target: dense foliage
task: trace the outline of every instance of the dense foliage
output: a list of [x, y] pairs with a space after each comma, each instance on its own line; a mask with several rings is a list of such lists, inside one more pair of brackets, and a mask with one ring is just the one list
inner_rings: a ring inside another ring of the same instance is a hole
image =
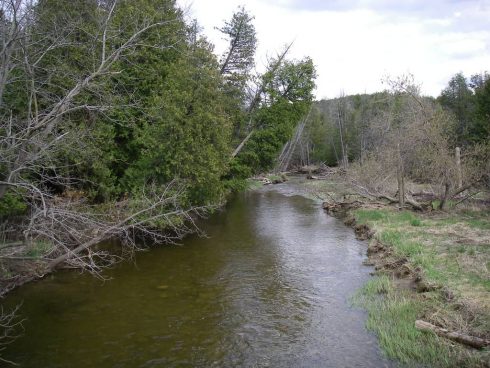
[[[18, 56], [25, 54], [26, 63], [13, 64], [11, 69], [5, 71], [9, 78], [0, 107], [2, 117], [30, 121], [42, 116], [67, 99], [83, 78], [89, 78], [63, 110], [45, 137], [56, 140], [56, 147], [22, 174], [22, 186], [43, 187], [44, 192], [56, 195], [75, 191], [97, 203], [141, 196], [149, 183], [163, 186], [176, 180], [187, 188], [183, 200], [189, 205], [200, 205], [220, 202], [232, 183], [271, 166], [276, 155], [311, 102], [315, 75], [313, 63], [308, 59], [298, 62], [281, 60], [277, 69], [264, 75], [251, 76], [257, 40], [252, 16], [242, 7], [219, 29], [229, 40], [229, 48], [219, 59], [213, 52], [213, 47], [200, 33], [196, 22], [186, 23], [184, 16], [173, 0], [140, 0], [98, 1], [40, 0], [27, 12], [29, 19], [20, 31], [34, 41], [11, 51]], [[0, 199], [10, 204], [13, 193], [19, 190], [6, 165], [0, 171], [2, 193]], [[248, 133], [254, 129], [254, 137], [239, 156], [232, 160], [231, 153], [244, 134]], [[265, 88], [259, 92], [260, 99], [252, 102], [253, 80], [260, 80]], [[122, 47], [122, 52], [99, 74], [101, 63]], [[130, 47], [124, 48], [125, 42], [137, 35]], [[244, 124], [253, 118], [253, 126]], [[26, 89], [25, 84], [30, 83], [32, 88]]]

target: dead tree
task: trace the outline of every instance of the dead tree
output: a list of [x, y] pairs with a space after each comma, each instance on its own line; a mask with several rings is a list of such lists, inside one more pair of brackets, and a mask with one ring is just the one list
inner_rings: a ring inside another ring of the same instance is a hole
[[460, 147], [456, 147], [455, 152], [456, 167], [457, 173], [457, 178], [458, 188], [464, 187], [463, 186], [462, 172], [461, 163], [461, 151]]
[[347, 151], [346, 147], [345, 138], [345, 96], [342, 91], [337, 102], [337, 121], [339, 129], [339, 134], [341, 146], [341, 150], [342, 156], [340, 165], [342, 168], [347, 169], [348, 163]]
[[292, 139], [285, 144], [281, 153], [278, 158], [276, 167], [275, 172], [283, 172], [288, 170], [292, 157], [296, 149], [298, 143], [301, 139], [304, 129], [306, 125], [309, 120], [312, 109], [310, 106], [308, 113], [299, 123], [296, 128]]
[[[5, 350], [8, 345], [18, 338], [23, 329], [22, 324], [23, 321], [19, 318], [18, 314], [18, 310], [21, 305], [17, 305], [13, 310], [9, 311], [5, 311], [3, 307], [0, 307], [0, 354]], [[0, 361], [7, 364], [16, 365], [14, 362], [5, 359], [0, 356]]]

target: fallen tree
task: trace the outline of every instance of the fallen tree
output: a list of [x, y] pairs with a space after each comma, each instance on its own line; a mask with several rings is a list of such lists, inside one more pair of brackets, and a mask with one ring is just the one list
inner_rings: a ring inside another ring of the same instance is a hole
[[421, 320], [415, 320], [415, 327], [420, 330], [425, 331], [430, 331], [440, 336], [462, 344], [475, 348], [479, 349], [490, 346], [490, 340], [468, 335], [458, 332], [452, 332], [440, 327], [434, 325], [428, 322]]

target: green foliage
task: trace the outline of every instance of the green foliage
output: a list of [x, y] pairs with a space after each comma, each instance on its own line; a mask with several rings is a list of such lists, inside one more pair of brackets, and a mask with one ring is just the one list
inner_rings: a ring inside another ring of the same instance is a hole
[[178, 177], [188, 183], [190, 200], [194, 203], [201, 203], [218, 201], [223, 193], [223, 186], [220, 179], [227, 166], [231, 125], [228, 119], [223, 113], [223, 105], [224, 97], [220, 89], [221, 79], [216, 70], [216, 63], [207, 43], [201, 41], [188, 50], [188, 54], [168, 68], [169, 76], [162, 86], [163, 88], [155, 93], [152, 99], [151, 107], [148, 112], [151, 123], [144, 124], [136, 130], [135, 142], [141, 147], [140, 155], [127, 170], [124, 179], [125, 186], [129, 188], [142, 185], [149, 180], [164, 183]]
[[0, 217], [22, 215], [26, 212], [28, 207], [26, 203], [21, 194], [11, 191], [7, 191], [4, 196], [0, 200]]
[[458, 145], [466, 145], [477, 142], [484, 142], [490, 135], [490, 76], [486, 73], [479, 75], [473, 75], [470, 79], [470, 83], [462, 73], [458, 73], [450, 80], [448, 85], [441, 93], [438, 99], [442, 106], [451, 111], [455, 116], [458, 122], [456, 140]]
[[218, 29], [222, 33], [229, 39], [229, 44], [228, 48], [221, 58], [220, 63], [220, 74], [227, 76], [227, 81], [241, 88], [248, 77], [248, 73], [254, 64], [254, 59], [257, 43], [255, 28], [252, 22], [254, 18], [241, 6], [233, 15], [231, 21], [225, 22], [224, 26]]
[[247, 174], [268, 171], [273, 167], [275, 160], [284, 144], [291, 138], [294, 129], [299, 120], [306, 114], [308, 106], [308, 102], [302, 102], [290, 103], [285, 99], [281, 99], [270, 106], [264, 106], [257, 112], [256, 119], [258, 128], [259, 128], [236, 159], [239, 162], [233, 167], [242, 166], [247, 166], [249, 170], [241, 168], [237, 171]]
[[262, 76], [263, 84], [262, 104], [252, 117], [254, 124], [255, 131], [245, 147], [231, 165], [233, 172], [239, 175], [251, 174], [270, 170], [274, 165], [276, 159], [285, 143], [291, 139], [294, 130], [298, 123], [308, 112], [313, 97], [312, 93], [315, 86], [316, 71], [311, 59], [307, 58], [300, 61], [286, 61], [273, 71], [268, 71]]
[[474, 125], [470, 129], [470, 134], [474, 141], [480, 142], [484, 142], [490, 138], [490, 75], [486, 74], [481, 84], [475, 86], [475, 94], [476, 108], [475, 117], [476, 117]]
[[[316, 73], [312, 60], [290, 61], [281, 60], [274, 72], [258, 78], [265, 83], [259, 100], [252, 110], [247, 108], [247, 94], [257, 41], [252, 16], [241, 7], [220, 30], [229, 38], [230, 47], [219, 63], [213, 52], [213, 46], [200, 36], [197, 23], [186, 24], [183, 14], [174, 0], [119, 0], [111, 13], [112, 2], [93, 0], [72, 1], [40, 0], [33, 7], [33, 16], [25, 32], [34, 41], [26, 53], [33, 60], [43, 55], [30, 69], [21, 63], [12, 71], [13, 81], [6, 90], [2, 113], [12, 112], [18, 120], [29, 121], [31, 105], [44, 113], [63, 100], [68, 92], [99, 68], [101, 61], [138, 33], [137, 44], [123, 51], [108, 71], [95, 76], [70, 103], [51, 129], [46, 134], [47, 138], [63, 135], [42, 163], [46, 168], [42, 175], [71, 180], [46, 180], [46, 190], [51, 194], [62, 194], [67, 188], [81, 190], [91, 200], [100, 204], [123, 198], [137, 199], [143, 189], [151, 182], [163, 187], [175, 180], [185, 185], [184, 204], [200, 205], [220, 202], [228, 190], [246, 188], [244, 178], [271, 167], [281, 146], [289, 139], [296, 124], [306, 112], [311, 101]], [[229, 159], [232, 148], [243, 133], [251, 110], [255, 133], [243, 155], [234, 160]], [[7, 195], [1, 202], [4, 213], [16, 213], [25, 209], [20, 202]], [[33, 93], [27, 96], [25, 84], [32, 81], [34, 85], [29, 88]], [[34, 168], [29, 174], [34, 182], [39, 175]], [[159, 24], [140, 33], [148, 24]], [[1, 167], [0, 177], [5, 176], [6, 167]], [[27, 105], [32, 95], [34, 104]]]
[[284, 61], [278, 69], [274, 73], [270, 72], [263, 75], [266, 82], [266, 91], [268, 98], [272, 104], [280, 99], [284, 99], [294, 103], [300, 101], [312, 101], [312, 92], [315, 87], [316, 71], [312, 59], [308, 57], [300, 61]]
[[470, 89], [466, 79], [462, 73], [458, 73], [450, 80], [447, 87], [442, 91], [440, 96], [438, 99], [441, 104], [452, 111], [455, 115], [458, 122], [457, 133], [459, 144], [462, 144], [468, 137], [469, 130], [471, 125], [471, 121], [474, 116], [475, 110], [475, 103], [471, 89]]

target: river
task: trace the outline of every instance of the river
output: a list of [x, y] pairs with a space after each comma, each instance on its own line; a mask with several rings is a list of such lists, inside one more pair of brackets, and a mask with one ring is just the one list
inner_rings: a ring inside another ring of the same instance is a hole
[[294, 194], [289, 185], [278, 185], [241, 194], [229, 202], [223, 211], [210, 217], [202, 225], [208, 237], [189, 236], [180, 246], [166, 246], [137, 254], [133, 262], [125, 262], [105, 272], [106, 282], [78, 272], [58, 272], [40, 281], [23, 286], [9, 295], [6, 302], [11, 305], [22, 302], [25, 332], [2, 356], [24, 367], [47, 368], [109, 367], [113, 368], [158, 367], [392, 367], [392, 363], [382, 356], [375, 337], [364, 329], [366, 313], [350, 306], [349, 299], [369, 278], [370, 268], [362, 265], [367, 245], [355, 239], [353, 232], [340, 221], [325, 214], [318, 203]]

